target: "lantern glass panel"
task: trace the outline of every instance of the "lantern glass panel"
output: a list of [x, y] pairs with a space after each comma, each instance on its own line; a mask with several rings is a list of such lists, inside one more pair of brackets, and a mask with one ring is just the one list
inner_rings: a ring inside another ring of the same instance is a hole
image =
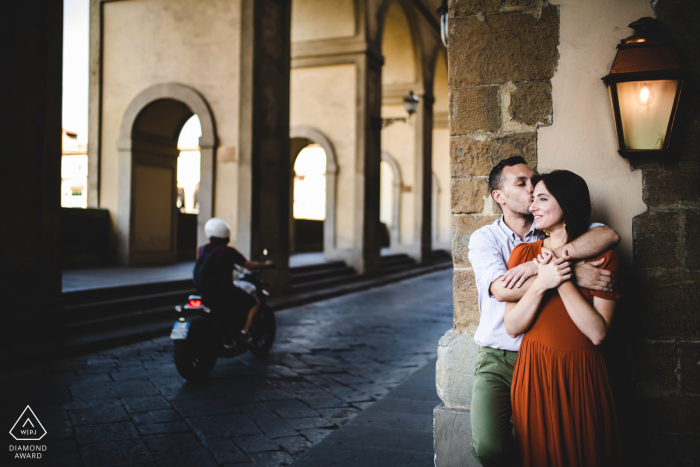
[[622, 128], [626, 150], [636, 150], [663, 149], [667, 131], [679, 82], [678, 80], [656, 80], [650, 81], [621, 82], [616, 84], [619, 103]]

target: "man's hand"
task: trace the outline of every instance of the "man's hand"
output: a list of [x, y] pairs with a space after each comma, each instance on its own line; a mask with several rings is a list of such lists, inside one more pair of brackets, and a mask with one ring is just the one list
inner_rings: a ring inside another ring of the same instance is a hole
[[600, 268], [605, 263], [605, 258], [600, 259], [592, 262], [586, 263], [582, 261], [574, 264], [574, 280], [577, 286], [584, 288], [605, 292], [614, 292], [616, 287], [616, 278], [613, 272]]
[[503, 287], [511, 289], [515, 286], [516, 288], [520, 288], [527, 279], [537, 274], [538, 268], [534, 261], [529, 261], [519, 265], [511, 269], [501, 277]]
[[571, 258], [564, 250], [564, 255], [560, 258], [556, 258], [550, 250], [543, 248], [541, 254], [534, 260], [538, 267], [538, 274], [533, 285], [537, 287], [541, 290], [547, 290], [552, 289], [571, 279], [572, 273], [570, 265]]

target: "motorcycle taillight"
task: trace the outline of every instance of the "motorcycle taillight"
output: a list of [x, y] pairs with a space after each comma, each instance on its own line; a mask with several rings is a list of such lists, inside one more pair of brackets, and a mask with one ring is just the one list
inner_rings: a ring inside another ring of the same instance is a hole
[[201, 306], [202, 305], [202, 301], [200, 300], [194, 300], [194, 299], [189, 301], [189, 306], [192, 308], [197, 308]]

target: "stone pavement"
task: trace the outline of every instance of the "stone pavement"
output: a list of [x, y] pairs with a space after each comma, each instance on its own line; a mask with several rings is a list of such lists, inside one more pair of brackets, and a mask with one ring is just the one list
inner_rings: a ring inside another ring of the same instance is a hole
[[[310, 465], [319, 449], [319, 465], [328, 465], [327, 446], [338, 444], [336, 464], [345, 456], [351, 466], [362, 435], [391, 448], [414, 460], [407, 465], [432, 465], [432, 420], [423, 416], [412, 419], [410, 412], [429, 413], [438, 404], [434, 384], [434, 362], [438, 340], [452, 325], [452, 290], [451, 271], [441, 271], [394, 284], [277, 313], [278, 333], [272, 355], [264, 361], [249, 355], [219, 360], [209, 381], [199, 384], [186, 383], [177, 373], [172, 359], [172, 345], [168, 337], [2, 375], [2, 420], [9, 430], [28, 403], [49, 434], [40, 442], [48, 446], [41, 461], [30, 461], [44, 465], [102, 467], [124, 465], [198, 466], [235, 465], [281, 466], [288, 465], [306, 451], [310, 452], [299, 460], [300, 465]], [[405, 441], [415, 438], [418, 452], [406, 451], [406, 444], [391, 444], [398, 434]], [[8, 444], [20, 444], [7, 435]], [[416, 384], [399, 385], [406, 380]], [[343, 426], [362, 412], [362, 416]], [[320, 443], [329, 434], [328, 442]]]

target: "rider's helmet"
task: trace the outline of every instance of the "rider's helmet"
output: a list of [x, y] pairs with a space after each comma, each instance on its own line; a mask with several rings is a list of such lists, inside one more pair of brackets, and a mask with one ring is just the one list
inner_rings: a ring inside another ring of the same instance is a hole
[[230, 238], [230, 227], [228, 223], [223, 219], [214, 217], [207, 221], [204, 227], [205, 233], [207, 238], [210, 239], [213, 237], [220, 238]]

